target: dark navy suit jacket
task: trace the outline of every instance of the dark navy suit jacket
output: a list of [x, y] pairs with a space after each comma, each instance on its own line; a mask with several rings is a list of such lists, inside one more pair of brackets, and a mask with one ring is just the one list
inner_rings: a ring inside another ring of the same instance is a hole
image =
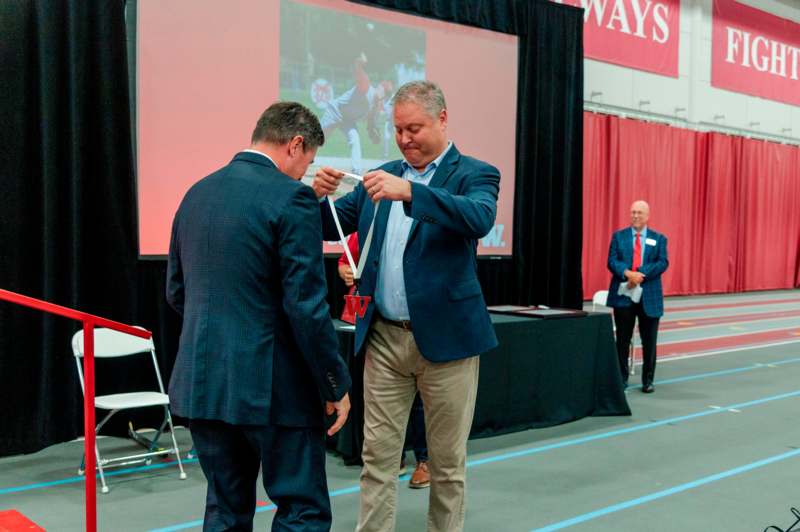
[[173, 413], [187, 418], [220, 420], [233, 424], [317, 427], [324, 425], [323, 400], [338, 401], [350, 387], [350, 376], [338, 352], [338, 344], [326, 301], [318, 202], [311, 188], [281, 173], [268, 159], [259, 154], [244, 152], [237, 154], [230, 164], [196, 183], [183, 198], [173, 223], [167, 274], [167, 300], [184, 317], [178, 353], [168, 390]]
[[[663, 316], [663, 296], [661, 276], [668, 267], [667, 238], [663, 235], [648, 227], [645, 240], [654, 240], [656, 245], [648, 245], [646, 241], [641, 244], [646, 247], [643, 262], [638, 271], [645, 275], [645, 279], [641, 286], [643, 290], [641, 302], [646, 315], [654, 318]], [[618, 289], [620, 284], [627, 281], [624, 275], [624, 271], [631, 268], [633, 257], [633, 239], [630, 226], [615, 232], [612, 236], [609, 251], [607, 267], [612, 274], [607, 303], [611, 307], [624, 307], [629, 306], [633, 303], [629, 297], [617, 295]]]
[[[478, 280], [476, 259], [477, 241], [492, 229], [495, 219], [500, 175], [496, 168], [482, 161], [463, 155], [453, 146], [440, 163], [428, 186], [412, 182], [412, 201], [404, 204], [405, 214], [413, 219], [403, 258], [404, 278], [409, 311], [415, 341], [423, 356], [432, 362], [443, 362], [478, 355], [496, 346], [497, 341]], [[354, 191], [336, 201], [336, 209], [345, 233], [358, 232], [361, 250], [373, 217], [374, 206], [360, 183]], [[380, 256], [391, 206], [391, 201], [379, 201], [373, 237], [359, 287], [360, 295], [374, 295]], [[360, 350], [375, 314], [375, 305], [373, 301], [364, 317], [356, 320], [356, 353]], [[324, 236], [329, 240], [339, 239], [327, 202], [322, 202], [321, 209]], [[401, 160], [384, 164], [380, 169], [397, 176], [402, 176]]]

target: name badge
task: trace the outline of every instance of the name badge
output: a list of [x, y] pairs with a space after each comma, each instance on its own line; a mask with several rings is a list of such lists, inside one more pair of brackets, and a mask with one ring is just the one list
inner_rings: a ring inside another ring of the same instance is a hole
[[645, 243], [650, 246], [655, 246], [656, 244], [656, 240], [651, 238], [646, 238]]

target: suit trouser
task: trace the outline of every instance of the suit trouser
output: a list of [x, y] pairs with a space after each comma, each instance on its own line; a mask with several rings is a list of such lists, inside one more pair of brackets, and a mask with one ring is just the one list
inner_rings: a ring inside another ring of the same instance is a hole
[[272, 523], [272, 531], [329, 531], [331, 526], [331, 512], [325, 470], [324, 429], [271, 426], [234, 425], [212, 420], [191, 420], [190, 429], [201, 467], [208, 483], [206, 506], [203, 530], [207, 532], [228, 531], [252, 531], [256, 502], [256, 485], [260, 465], [262, 470], [263, 483], [268, 496], [278, 507]]
[[427, 527], [429, 531], [458, 531], [463, 529], [465, 513], [465, 480], [466, 446], [474, 412], [479, 370], [478, 356], [442, 363], [433, 363], [422, 357], [411, 332], [377, 319], [373, 324], [367, 344], [364, 374], [364, 398], [365, 410], [363, 460], [364, 464], [361, 475], [361, 504], [357, 532], [392, 531], [395, 527], [397, 492], [398, 457], [403, 445], [409, 413], [415, 394], [419, 390], [424, 409], [431, 479]]
[[642, 302], [626, 307], [615, 307], [613, 312], [616, 329], [616, 345], [623, 381], [627, 383], [629, 372], [628, 356], [635, 323], [638, 318], [639, 324], [639, 331], [642, 343], [643, 358], [642, 377], [642, 385], [653, 384], [656, 362], [656, 356], [657, 336], [660, 317], [653, 318], [645, 314]]
[[419, 392], [416, 395], [412, 404], [408, 426], [409, 435], [408, 439], [412, 448], [416, 462], [428, 462], [427, 437], [426, 439], [424, 409]]

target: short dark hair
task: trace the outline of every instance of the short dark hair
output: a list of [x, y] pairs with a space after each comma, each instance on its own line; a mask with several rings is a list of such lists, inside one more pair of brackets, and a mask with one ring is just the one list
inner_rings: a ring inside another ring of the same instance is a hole
[[288, 102], [276, 102], [268, 107], [259, 118], [251, 138], [251, 143], [264, 142], [280, 145], [286, 144], [295, 136], [302, 136], [304, 140], [304, 149], [315, 149], [323, 145], [325, 140], [323, 131], [317, 117], [306, 107], [300, 103], [286, 101]]

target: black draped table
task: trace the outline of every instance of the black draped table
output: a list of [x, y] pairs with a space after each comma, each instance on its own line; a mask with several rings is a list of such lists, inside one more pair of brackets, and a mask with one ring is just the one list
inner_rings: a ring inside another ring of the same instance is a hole
[[[590, 416], [631, 415], [625, 396], [615, 350], [610, 313], [590, 313], [586, 316], [552, 319], [543, 319], [496, 314], [491, 315], [499, 342], [498, 347], [480, 356], [480, 372], [476, 407], [470, 438], [478, 438], [561, 424]], [[339, 434], [329, 439], [328, 446], [342, 455], [346, 463], [359, 463], [363, 437], [363, 356], [353, 356], [353, 328], [337, 320], [336, 325], [341, 351], [351, 371], [353, 383], [351, 398], [352, 408], [350, 418]]]

